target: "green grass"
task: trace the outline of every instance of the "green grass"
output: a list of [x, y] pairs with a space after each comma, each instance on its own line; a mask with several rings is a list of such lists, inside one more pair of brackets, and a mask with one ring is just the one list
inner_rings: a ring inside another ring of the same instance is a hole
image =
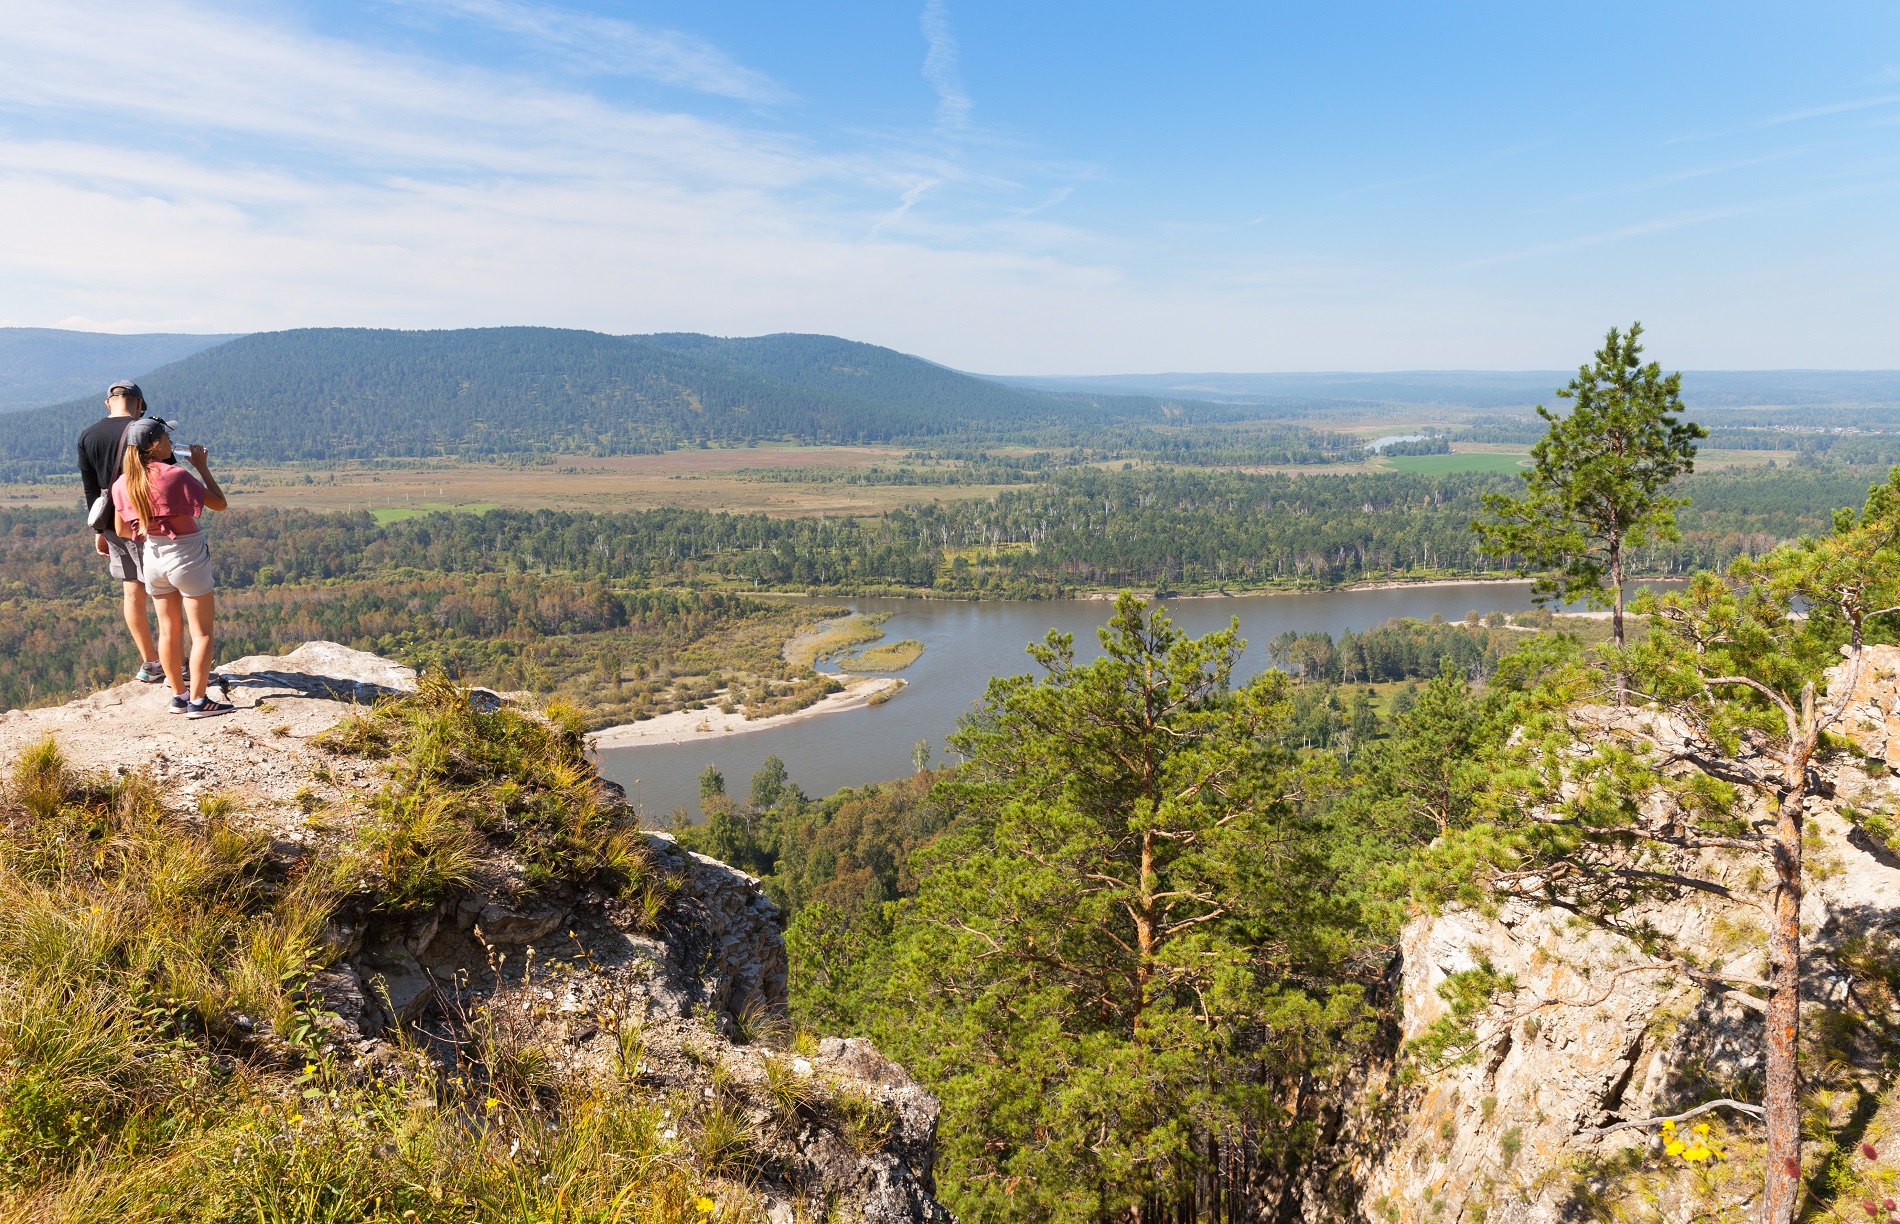
[[[817, 660], [834, 657], [851, 648], [877, 642], [883, 637], [883, 623], [888, 617], [888, 613], [869, 613], [827, 618], [815, 629], [793, 639], [784, 649], [785, 657], [796, 667], [804, 669], [813, 667]], [[822, 610], [819, 614], [823, 615], [830, 610]]]
[[1393, 456], [1384, 461], [1391, 469], [1402, 473], [1435, 476], [1468, 472], [1495, 473], [1515, 473], [1526, 470], [1518, 465], [1526, 456], [1512, 453], [1473, 452], [1442, 455]]
[[871, 647], [841, 661], [839, 665], [842, 670], [849, 672], [882, 673], [898, 671], [907, 667], [918, 659], [924, 651], [924, 644], [911, 638], [900, 641]]
[[369, 511], [379, 525], [386, 525], [437, 512], [455, 512], [479, 514], [498, 509], [499, 504], [482, 502], [470, 503], [424, 502], [402, 507], [387, 507]]
[[507, 706], [485, 714], [471, 707], [466, 690], [434, 678], [424, 680], [415, 696], [379, 702], [370, 712], [344, 719], [314, 741], [328, 751], [389, 761], [390, 782], [370, 802], [369, 818], [358, 831], [357, 861], [376, 886], [383, 908], [397, 912], [431, 906], [445, 893], [469, 883], [483, 855], [478, 833], [507, 843], [532, 887], [564, 881], [603, 884], [617, 894], [632, 895], [646, 879], [650, 865], [645, 841], [626, 812], [603, 803], [593, 767], [586, 759], [579, 713], [556, 702], [540, 717]]

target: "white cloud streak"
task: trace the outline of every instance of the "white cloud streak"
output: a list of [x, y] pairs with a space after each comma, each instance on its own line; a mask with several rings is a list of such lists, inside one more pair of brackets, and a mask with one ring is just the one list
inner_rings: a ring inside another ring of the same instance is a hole
[[1900, 94], [1887, 94], [1872, 97], [1806, 108], [1766, 119], [1762, 121], [1763, 126], [1775, 126], [1889, 105], [1900, 102]]
[[927, 0], [919, 22], [929, 47], [921, 70], [925, 79], [932, 87], [938, 96], [937, 125], [946, 132], [961, 132], [969, 127], [974, 106], [962, 83], [959, 61], [960, 47], [951, 26], [944, 0]]
[[410, 8], [471, 21], [524, 40], [580, 70], [593, 73], [635, 76], [704, 93], [757, 103], [781, 102], [788, 98], [787, 91], [767, 77], [737, 63], [718, 48], [698, 38], [676, 31], [651, 29], [631, 22], [575, 12], [552, 6], [501, 0], [398, 0]]

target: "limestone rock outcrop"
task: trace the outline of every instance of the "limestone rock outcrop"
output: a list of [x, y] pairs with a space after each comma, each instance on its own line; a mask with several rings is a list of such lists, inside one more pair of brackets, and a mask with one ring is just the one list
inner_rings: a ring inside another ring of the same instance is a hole
[[[1596, 1137], [1578, 1132], [1659, 1115], [1718, 1095], [1717, 1085], [1751, 1084], [1760, 1074], [1761, 1015], [1750, 999], [1642, 970], [1625, 942], [1550, 911], [1513, 906], [1492, 917], [1454, 911], [1415, 920], [1405, 929], [1402, 948], [1403, 1041], [1424, 1033], [1448, 1008], [1437, 989], [1450, 975], [1488, 962], [1496, 972], [1515, 976], [1518, 991], [1478, 1019], [1479, 1051], [1473, 1060], [1404, 1087], [1385, 1077], [1386, 1097], [1373, 1141], [1358, 1145], [1349, 1174], [1361, 1219], [1421, 1222], [1484, 1219], [1491, 1224], [1549, 1224], [1578, 1217], [1594, 1187], [1587, 1171], [1612, 1155], [1653, 1144], [1655, 1132], [1631, 1128]], [[1867, 816], [1900, 806], [1900, 784], [1884, 765], [1900, 753], [1900, 648], [1873, 647], [1853, 688], [1842, 730], [1864, 757], [1836, 752], [1823, 763], [1824, 796], [1811, 806], [1808, 883], [1802, 917], [1808, 955], [1803, 1011], [1811, 1021], [1847, 1004], [1857, 980], [1840, 953], [1900, 933], [1900, 862], [1862, 825]], [[1717, 907], [1690, 900], [1651, 908], [1640, 914], [1704, 963], [1719, 961], [1732, 973], [1757, 975], [1766, 967], [1765, 934]], [[1743, 881], [1750, 864], [1715, 862], [1734, 881]], [[1830, 672], [1835, 697], [1850, 677], [1845, 664]]]

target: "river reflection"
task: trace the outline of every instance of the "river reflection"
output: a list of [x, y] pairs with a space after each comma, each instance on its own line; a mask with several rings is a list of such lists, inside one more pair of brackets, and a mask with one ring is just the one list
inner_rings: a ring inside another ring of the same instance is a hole
[[[664, 824], [673, 808], [684, 805], [697, 820], [698, 776], [710, 763], [724, 773], [729, 791], [743, 799], [751, 775], [770, 754], [783, 759], [794, 782], [814, 798], [842, 788], [910, 773], [913, 745], [928, 740], [935, 760], [943, 759], [945, 737], [982, 693], [989, 678], [1036, 670], [1023, 649], [1053, 628], [1074, 634], [1079, 661], [1100, 655], [1096, 630], [1113, 613], [1110, 601], [973, 602], [917, 599], [825, 598], [824, 603], [887, 613], [886, 641], [914, 638], [926, 644], [923, 656], [902, 673], [909, 686], [883, 705], [812, 717], [770, 728], [701, 742], [605, 750], [599, 760], [602, 775], [625, 786], [648, 824]], [[1194, 636], [1217, 630], [1236, 617], [1248, 645], [1235, 675], [1236, 683], [1267, 667], [1266, 642], [1283, 631], [1340, 633], [1365, 630], [1393, 617], [1462, 619], [1469, 610], [1519, 612], [1533, 607], [1529, 582], [1487, 582], [1370, 590], [1170, 600], [1167, 609], [1179, 627]]]

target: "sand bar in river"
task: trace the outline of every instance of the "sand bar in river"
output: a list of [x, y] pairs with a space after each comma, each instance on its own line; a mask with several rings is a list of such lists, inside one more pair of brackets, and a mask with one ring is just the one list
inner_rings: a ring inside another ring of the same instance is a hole
[[738, 711], [728, 715], [716, 708], [675, 711], [646, 720], [605, 728], [587, 735], [588, 745], [595, 750], [666, 744], [683, 744], [778, 727], [796, 720], [862, 707], [902, 686], [903, 681], [893, 677], [844, 677], [845, 691], [830, 694], [814, 704], [791, 713], [750, 720]]

